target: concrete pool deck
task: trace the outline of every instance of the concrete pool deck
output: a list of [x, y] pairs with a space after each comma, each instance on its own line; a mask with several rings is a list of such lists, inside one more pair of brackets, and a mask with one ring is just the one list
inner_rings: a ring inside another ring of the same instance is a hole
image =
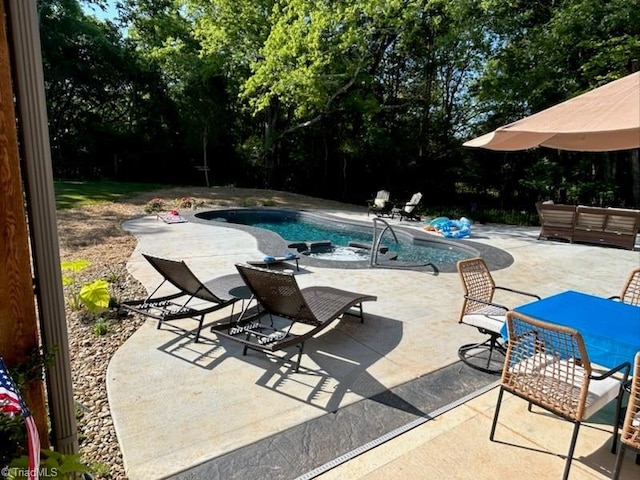
[[[293, 372], [294, 351], [283, 354], [284, 360], [254, 352], [242, 357], [240, 346], [219, 340], [204, 327], [202, 343], [194, 344], [192, 337], [167, 326], [157, 331], [154, 321], [148, 321], [117, 351], [108, 368], [107, 385], [112, 415], [129, 477], [133, 480], [159, 478], [216, 478], [205, 465], [266, 440], [272, 441], [299, 427], [303, 439], [314, 435], [309, 427], [340, 413], [355, 411], [350, 425], [365, 429], [380, 418], [368, 411], [366, 402], [391, 393], [404, 400], [402, 388], [442, 371], [446, 382], [423, 387], [423, 396], [453, 384], [451, 376], [467, 374], [456, 367], [458, 346], [481, 338], [474, 329], [456, 324], [462, 299], [458, 275], [443, 272], [436, 276], [426, 272], [383, 269], [340, 269], [309, 266], [302, 257], [297, 280], [301, 286], [328, 285], [378, 296], [377, 302], [364, 303], [365, 324], [346, 318], [309, 342], [298, 373]], [[569, 288], [603, 296], [617, 295], [628, 272], [640, 263], [640, 252], [537, 240], [538, 228], [473, 226], [471, 241], [508, 251], [513, 257], [512, 265], [494, 272], [495, 282], [547, 296]], [[149, 291], [161, 280], [140, 253], [183, 259], [203, 281], [236, 272], [234, 264], [283, 252], [261, 251], [255, 237], [240, 229], [194, 222], [167, 224], [151, 216], [126, 222], [125, 226], [139, 241], [127, 267]], [[267, 464], [265, 451], [256, 451], [253, 461], [231, 462], [231, 471], [245, 472], [234, 478], [249, 478], [246, 472], [258, 472], [260, 464]], [[313, 463], [294, 473], [283, 468], [271, 470], [269, 478], [294, 478], [332, 459], [330, 455]], [[477, 389], [498, 379], [470, 375], [461, 379], [461, 385]], [[431, 412], [429, 404], [407, 395], [415, 417]], [[329, 212], [345, 219], [367, 222], [366, 213]], [[329, 432], [323, 438], [327, 448], [342, 443]], [[206, 318], [209, 325], [229, 314], [225, 309]], [[351, 465], [365, 471], [358, 459], [337, 468], [336, 472]], [[500, 302], [514, 305], [522, 299], [506, 296]], [[196, 323], [185, 320], [176, 325], [189, 329], [195, 328]], [[362, 478], [354, 470], [340, 478]], [[489, 443], [486, 435], [474, 439], [477, 444]], [[278, 447], [279, 454], [286, 458], [287, 445]], [[345, 453], [337, 449], [328, 452], [337, 457]], [[388, 444], [401, 444], [404, 434]], [[415, 229], [423, 226], [401, 222]], [[411, 411], [407, 406], [393, 410]], [[485, 418], [473, 416], [478, 423]]]

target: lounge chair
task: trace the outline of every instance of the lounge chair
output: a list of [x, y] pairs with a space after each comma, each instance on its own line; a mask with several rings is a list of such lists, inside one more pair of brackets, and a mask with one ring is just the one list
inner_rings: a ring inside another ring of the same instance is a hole
[[392, 215], [393, 205], [390, 200], [390, 192], [383, 190], [378, 191], [375, 199], [368, 201], [368, 212], [367, 217], [370, 213], [374, 213], [377, 216], [381, 217], [385, 215], [391, 217]]
[[414, 194], [410, 200], [401, 208], [393, 208], [393, 215], [397, 214], [400, 215], [401, 222], [403, 219], [407, 220], [420, 221], [421, 219], [419, 215], [414, 211], [420, 202], [422, 195], [420, 192]]
[[458, 322], [475, 328], [481, 333], [488, 336], [486, 340], [461, 346], [458, 351], [459, 358], [466, 364], [475, 369], [488, 373], [499, 373], [502, 369], [506, 351], [501, 342], [502, 331], [509, 307], [494, 302], [496, 290], [505, 291], [537, 299], [541, 298], [534, 294], [501, 286], [497, 286], [483, 258], [474, 258], [459, 261], [456, 266], [464, 289], [464, 300]]
[[[232, 286], [229, 282], [235, 276], [227, 276], [217, 284], [215, 279], [205, 284], [201, 282], [183, 261], [156, 257], [143, 253], [144, 258], [159, 272], [163, 279], [159, 286], [145, 299], [121, 302], [123, 307], [133, 312], [158, 320], [157, 328], [160, 329], [162, 323], [168, 321], [191, 318], [199, 322], [194, 342], [199, 342], [199, 337], [205, 315], [234, 304], [239, 298], [235, 297], [228, 293], [231, 288], [242, 284], [238, 278]], [[166, 282], [172, 285], [179, 291], [172, 294], [160, 296], [154, 296]]]
[[[293, 274], [244, 265], [236, 264], [238, 271], [258, 302], [260, 307], [258, 314], [231, 320], [227, 323], [214, 325], [211, 329], [219, 336], [244, 344], [243, 355], [250, 349], [266, 352], [274, 352], [292, 346], [297, 346], [299, 353], [295, 368], [296, 373], [299, 368], [305, 342], [354, 307], [358, 308], [360, 321], [363, 322], [362, 301], [376, 301], [376, 296], [362, 294], [329, 287], [316, 286], [300, 289]], [[299, 323], [310, 326], [302, 333], [292, 331], [293, 326]], [[271, 319], [270, 325], [260, 322], [265, 315]], [[274, 317], [279, 317], [276, 323]]]

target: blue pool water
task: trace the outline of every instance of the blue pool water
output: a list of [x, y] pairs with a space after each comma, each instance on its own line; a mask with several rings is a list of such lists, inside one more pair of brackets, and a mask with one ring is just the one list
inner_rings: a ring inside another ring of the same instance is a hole
[[[265, 229], [277, 233], [290, 244], [297, 243], [329, 240], [334, 246], [347, 247], [350, 241], [371, 244], [373, 239], [373, 227], [360, 226], [333, 219], [331, 220], [295, 211], [238, 209], [236, 210], [223, 210], [203, 212], [197, 215], [199, 218], [222, 221]], [[447, 242], [416, 238], [395, 228], [399, 243], [396, 243], [391, 233], [387, 231], [381, 245], [388, 247], [389, 251], [397, 253], [397, 259], [404, 262], [447, 264], [455, 263], [459, 260], [476, 256], [476, 251]], [[340, 248], [340, 254], [325, 259], [348, 261], [353, 260], [367, 261], [370, 253], [356, 248]], [[323, 253], [311, 255], [317, 258], [323, 258]]]

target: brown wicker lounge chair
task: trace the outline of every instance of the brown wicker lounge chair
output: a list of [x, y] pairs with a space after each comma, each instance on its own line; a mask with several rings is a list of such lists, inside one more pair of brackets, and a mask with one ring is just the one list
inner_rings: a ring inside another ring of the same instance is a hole
[[[309, 287], [300, 289], [293, 274], [244, 265], [236, 264], [237, 269], [259, 304], [259, 313], [245, 318], [231, 319], [228, 323], [215, 325], [211, 329], [221, 336], [244, 344], [243, 355], [250, 349], [266, 352], [273, 352], [292, 346], [297, 346], [299, 353], [295, 368], [297, 373], [300, 363], [305, 341], [313, 336], [355, 306], [359, 309], [358, 317], [363, 321], [362, 301], [375, 301], [377, 297], [328, 287]], [[292, 333], [292, 327], [297, 323], [307, 324], [309, 328], [303, 333]], [[274, 327], [274, 317], [285, 319], [284, 327]], [[271, 319], [270, 325], [263, 324], [261, 318], [268, 315]]]
[[[205, 284], [201, 282], [183, 261], [161, 258], [143, 254], [144, 258], [162, 275], [163, 279], [159, 286], [144, 300], [123, 301], [122, 306], [131, 311], [158, 320], [158, 330], [163, 322], [188, 318], [195, 319], [199, 324], [194, 341], [199, 342], [199, 337], [205, 315], [233, 304], [240, 299], [228, 294], [231, 288], [242, 284], [239, 278], [232, 286], [228, 281], [233, 280], [232, 276], [223, 277], [228, 280], [217, 285], [214, 280]], [[167, 282], [177, 288], [178, 292], [168, 295], [154, 297], [160, 289]], [[197, 299], [205, 302], [197, 302]]]
[[562, 479], [567, 480], [581, 422], [588, 418], [617, 398], [615, 415], [613, 419], [613, 441], [612, 452], [616, 450], [618, 423], [621, 409], [623, 386], [629, 374], [630, 365], [627, 361], [606, 372], [593, 371], [581, 334], [577, 330], [545, 322], [512, 311], [507, 314], [508, 346], [495, 413], [489, 439], [493, 441], [503, 395], [507, 391], [529, 402], [529, 412], [532, 405], [536, 405], [575, 424]]
[[623, 458], [625, 454], [626, 446], [631, 447], [639, 452], [636, 457], [636, 463], [640, 465], [640, 351], [635, 355], [634, 368], [634, 373], [631, 384], [630, 395], [620, 437], [621, 445], [617, 456], [614, 470], [613, 479], [617, 480], [620, 474]]
[[489, 373], [497, 373], [502, 372], [505, 350], [500, 340], [501, 334], [509, 307], [493, 302], [496, 290], [506, 291], [533, 298], [540, 299], [537, 295], [522, 291], [496, 285], [490, 272], [483, 258], [474, 258], [459, 261], [456, 266], [464, 289], [464, 300], [459, 319], [459, 323], [477, 328], [482, 333], [490, 337], [482, 342], [463, 345], [458, 350], [459, 358], [465, 363], [475, 369]]

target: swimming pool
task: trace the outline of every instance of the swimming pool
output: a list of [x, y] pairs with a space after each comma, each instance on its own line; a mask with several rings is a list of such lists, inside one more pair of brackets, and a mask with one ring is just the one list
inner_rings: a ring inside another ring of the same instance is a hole
[[[372, 244], [373, 238], [373, 226], [344, 221], [335, 217], [322, 216], [301, 211], [268, 209], [229, 209], [227, 210], [214, 210], [196, 214], [196, 217], [206, 220], [246, 226], [268, 230], [277, 234], [284, 239], [290, 248], [295, 248], [301, 253], [315, 259], [336, 262], [369, 262], [369, 251], [357, 247], [349, 247], [350, 243]], [[428, 234], [418, 235], [400, 227], [392, 226], [398, 240], [397, 245], [391, 233], [387, 232], [383, 238], [382, 245], [388, 249], [389, 254], [383, 255], [381, 259], [397, 257], [398, 264], [405, 263], [421, 264], [432, 263], [439, 266], [444, 264], [453, 265], [462, 259], [479, 256], [479, 252], [474, 248], [442, 239], [428, 238]], [[339, 249], [309, 249], [307, 243], [328, 241]]]

